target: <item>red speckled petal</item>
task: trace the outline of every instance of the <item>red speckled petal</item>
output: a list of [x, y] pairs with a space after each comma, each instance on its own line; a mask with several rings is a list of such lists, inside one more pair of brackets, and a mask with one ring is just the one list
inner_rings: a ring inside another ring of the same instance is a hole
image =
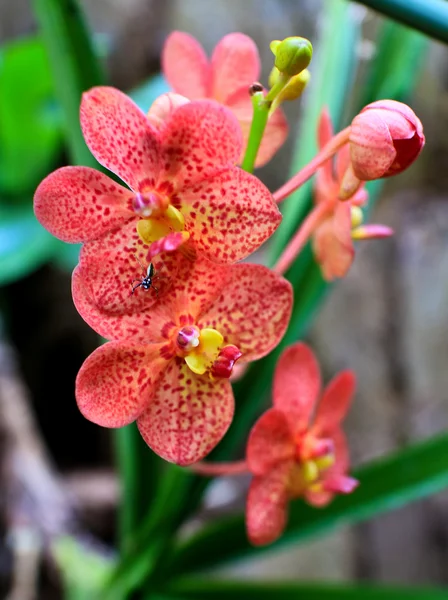
[[233, 416], [234, 404], [232, 389], [228, 380], [220, 379], [211, 381], [207, 375], [199, 376], [194, 374], [182, 359], [178, 358], [171, 361], [160, 382], [149, 406], [138, 420], [138, 427], [147, 444], [164, 459], [183, 466], [191, 464], [204, 458], [220, 441], [229, 427]]
[[339, 426], [349, 410], [355, 392], [356, 384], [355, 374], [351, 371], [344, 371], [335, 376], [325, 389], [317, 409], [315, 420], [315, 427], [324, 438], [330, 435], [334, 428]]
[[170, 34], [165, 42], [162, 54], [162, 67], [164, 75], [168, 82], [174, 91], [193, 100], [210, 96], [209, 95], [211, 84], [211, 71], [208, 59], [200, 43], [193, 37], [185, 32], [175, 31]]
[[[318, 147], [320, 151], [330, 140], [333, 136], [333, 128], [330, 115], [327, 107], [324, 107], [321, 112], [318, 124], [317, 136], [318, 140]], [[334, 181], [332, 161], [328, 160], [319, 171], [320, 176], [322, 183], [320, 184], [327, 187], [332, 185]]]
[[276, 466], [271, 472], [264, 476], [253, 478], [248, 493], [246, 511], [246, 523], [248, 538], [253, 545], [264, 545], [274, 542], [281, 534], [285, 527], [287, 519], [287, 506], [288, 500], [287, 485], [293, 461], [286, 461]]
[[192, 241], [197, 250], [210, 260], [222, 263], [231, 263], [241, 260], [253, 252], [271, 236], [281, 221], [281, 214], [268, 189], [254, 176], [236, 167], [232, 167], [207, 180], [183, 189], [178, 196], [180, 200], [182, 213], [185, 218], [185, 227], [190, 232]]
[[109, 87], [96, 87], [83, 94], [80, 112], [81, 126], [85, 140], [92, 153], [101, 164], [117, 175], [135, 191], [144, 191], [145, 188], [154, 186], [157, 179], [160, 166], [160, 154], [159, 135], [157, 131], [150, 123], [146, 116], [130, 98], [115, 88]]
[[[327, 219], [316, 229], [313, 240], [313, 247], [316, 258], [320, 265], [323, 277], [328, 281], [345, 276], [347, 273], [354, 259], [354, 249], [351, 237], [351, 222], [348, 220], [350, 208], [349, 203], [340, 203], [340, 210], [345, 210], [347, 214], [343, 215], [341, 211], [338, 218], [334, 216]], [[345, 242], [340, 241], [344, 234]]]
[[177, 316], [178, 322], [185, 321], [191, 322], [196, 321], [198, 317], [209, 309], [220, 295], [222, 290], [230, 276], [232, 267], [212, 263], [203, 258], [199, 258], [193, 262], [187, 258], [183, 257], [178, 266], [177, 276], [171, 280], [169, 292], [164, 301], [169, 313]]
[[[260, 167], [267, 163], [284, 143], [288, 135], [288, 122], [282, 109], [277, 109], [270, 115], [257, 156], [255, 167]], [[243, 146], [239, 161], [241, 163], [244, 156], [252, 121], [253, 111], [251, 99], [246, 86], [230, 96], [226, 101], [226, 105], [233, 113], [239, 121], [243, 136]]]
[[148, 346], [135, 346], [118, 342], [110, 342], [98, 348], [85, 360], [78, 374], [76, 382], [76, 397], [79, 409], [86, 418], [95, 423], [105, 427], [121, 427], [134, 421], [143, 411], [154, 393], [156, 382], [168, 362], [160, 356], [160, 345]]
[[284, 412], [289, 419], [294, 431], [306, 430], [321, 389], [321, 381], [319, 365], [311, 349], [306, 344], [298, 343], [285, 349], [279, 359], [275, 370], [273, 388], [273, 403], [274, 407]]
[[73, 273], [72, 287], [73, 299], [77, 310], [88, 324], [98, 333], [107, 339], [130, 339], [141, 342], [160, 342], [163, 338], [162, 333], [163, 325], [173, 317], [166, 312], [166, 297], [170, 295], [171, 282], [176, 280], [178, 267], [182, 257], [177, 253], [164, 253], [153, 258], [154, 272], [151, 289], [146, 290], [141, 286], [132, 293], [132, 289], [147, 276], [147, 258], [148, 246], [143, 243], [136, 232], [135, 221], [118, 230], [114, 231], [100, 239], [85, 244], [81, 250], [80, 263]]
[[215, 48], [211, 59], [212, 77], [212, 96], [220, 102], [225, 103], [227, 98], [236, 90], [244, 86], [247, 92], [250, 85], [258, 80], [260, 73], [261, 66], [257, 46], [251, 38], [241, 33], [231, 33], [222, 38]]
[[228, 280], [222, 289], [220, 295], [207, 312], [197, 321], [200, 328], [209, 327], [217, 329], [223, 336], [226, 344], [234, 344], [242, 351], [243, 355], [239, 362], [246, 362], [258, 359], [267, 354], [279, 343], [285, 332], [288, 325], [292, 307], [292, 288], [288, 281], [261, 265], [249, 264], [238, 264], [229, 268]]
[[161, 134], [164, 157], [163, 169], [160, 175], [160, 182], [167, 180], [173, 184], [176, 191], [181, 191], [183, 187], [190, 185], [209, 178], [224, 168], [236, 164], [240, 155], [242, 146], [242, 135], [238, 122], [231, 112], [225, 107], [212, 100], [201, 100], [185, 104], [176, 109], [167, 120]]
[[124, 223], [134, 215], [127, 207], [131, 196], [131, 192], [100, 172], [87, 167], [74, 167], [70, 166], [61, 168], [47, 176], [39, 185], [34, 195], [34, 211], [39, 222], [53, 235], [64, 241], [74, 243], [91, 240]]
[[267, 474], [277, 463], [294, 458], [295, 452], [295, 448], [294, 437], [285, 414], [281, 411], [274, 408], [271, 408], [262, 415], [255, 424], [250, 432], [247, 444], [246, 457], [248, 467], [252, 474], [258, 476]]

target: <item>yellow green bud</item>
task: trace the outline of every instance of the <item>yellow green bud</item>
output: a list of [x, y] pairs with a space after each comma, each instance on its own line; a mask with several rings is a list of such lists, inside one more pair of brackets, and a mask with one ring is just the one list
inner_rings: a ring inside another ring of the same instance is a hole
[[300, 73], [289, 80], [287, 84], [280, 93], [278, 98], [279, 102], [295, 100], [301, 96], [311, 76], [309, 71], [306, 69]]
[[269, 45], [275, 57], [275, 65], [280, 72], [288, 76], [292, 77], [298, 74], [302, 71], [307, 68], [311, 60], [313, 51], [311, 42], [305, 38], [297, 37], [287, 37], [283, 41], [275, 40]]

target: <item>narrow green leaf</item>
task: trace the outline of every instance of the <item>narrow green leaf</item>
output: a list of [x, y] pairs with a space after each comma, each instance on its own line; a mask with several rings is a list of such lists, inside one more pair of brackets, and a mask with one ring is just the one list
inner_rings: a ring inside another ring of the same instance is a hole
[[188, 573], [195, 570], [203, 570], [243, 556], [252, 557], [265, 551], [291, 543], [302, 542], [312, 536], [328, 532], [340, 525], [362, 521], [389, 510], [396, 509], [409, 502], [431, 495], [448, 487], [448, 434], [419, 443], [400, 452], [369, 464], [355, 473], [355, 477], [361, 482], [354, 494], [337, 497], [326, 509], [316, 509], [299, 501], [291, 502], [288, 524], [285, 532], [275, 544], [265, 547], [254, 547], [247, 541], [243, 515], [227, 518], [204, 527], [201, 531], [179, 546], [172, 561], [166, 568], [172, 577]]
[[443, 42], [448, 43], [448, 3], [444, 0], [354, 0], [360, 3], [404, 24], [424, 33], [433, 38]]
[[301, 598], [309, 600], [447, 600], [448, 589], [426, 588], [377, 587], [365, 585], [333, 584], [321, 584], [297, 582], [264, 581], [260, 582], [194, 579], [189, 579], [174, 583], [168, 588], [183, 598], [199, 600], [212, 598], [218, 600], [235, 599], [248, 600], [252, 599], [261, 600], [297, 600]]
[[13, 42], [2, 47], [0, 51], [0, 188], [4, 194], [22, 197], [33, 192], [38, 182], [47, 172], [54, 162], [62, 146], [62, 132], [61, 115], [56, 106], [50, 69], [44, 47], [38, 37], [32, 37]]
[[93, 166], [98, 165], [85, 144], [81, 131], [79, 120], [79, 109], [82, 92], [95, 85], [101, 84], [103, 80], [102, 70], [94, 50], [92, 39], [89, 34], [77, 1], [73, 0], [33, 0], [33, 7], [48, 54], [52, 70], [56, 95], [62, 108], [66, 133], [71, 155], [71, 163]]

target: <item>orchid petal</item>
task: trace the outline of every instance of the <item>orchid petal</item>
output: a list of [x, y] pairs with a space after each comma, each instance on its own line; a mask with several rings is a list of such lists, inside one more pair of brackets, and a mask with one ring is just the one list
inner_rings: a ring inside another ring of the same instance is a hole
[[160, 152], [159, 135], [146, 116], [130, 98], [115, 88], [109, 87], [96, 87], [83, 94], [80, 112], [82, 131], [87, 144], [92, 153], [102, 165], [117, 175], [135, 191], [143, 192], [145, 188], [154, 186], [157, 179], [160, 167]]
[[[334, 134], [333, 127], [328, 107], [324, 106], [322, 110], [319, 118], [317, 134], [318, 140], [318, 147], [320, 151], [330, 140]], [[333, 167], [332, 160], [327, 160], [319, 171], [318, 174], [322, 181], [322, 185], [327, 186], [334, 184], [335, 179], [333, 173]]]
[[187, 186], [210, 178], [224, 168], [235, 165], [240, 155], [242, 146], [242, 135], [237, 120], [227, 108], [211, 100], [202, 100], [187, 103], [177, 108], [166, 122], [161, 134], [164, 155], [163, 170], [160, 175], [160, 182], [167, 180], [174, 186], [176, 192]]
[[290, 472], [293, 466], [293, 461], [285, 461], [276, 466], [273, 470], [263, 477], [254, 477], [249, 488], [246, 511], [246, 523], [248, 538], [253, 545], [265, 545], [273, 542], [280, 536], [286, 526], [288, 494], [287, 488]]
[[223, 37], [215, 48], [211, 59], [212, 79], [212, 89], [211, 96], [220, 102], [226, 104], [227, 97], [239, 88], [244, 86], [247, 91], [251, 84], [258, 80], [261, 68], [259, 55], [257, 47], [253, 40], [249, 37], [241, 33], [232, 33]]
[[185, 218], [185, 227], [191, 234], [194, 245], [208, 260], [225, 263], [235, 262], [249, 255], [271, 236], [281, 221], [281, 214], [268, 189], [254, 176], [236, 167], [232, 167], [221, 172], [212, 178], [183, 189], [178, 195], [181, 205], [181, 211]]
[[85, 361], [78, 374], [76, 382], [76, 397], [79, 409], [86, 418], [95, 423], [105, 427], [121, 427], [134, 421], [142, 412], [147, 405], [154, 392], [156, 382], [168, 362], [160, 356], [161, 345], [146, 346], [128, 345], [121, 342], [111, 342], [97, 348]]
[[[353, 243], [351, 237], [351, 229], [348, 229], [346, 243], [343, 243], [340, 238], [344, 237], [344, 230], [347, 215], [343, 215], [341, 208], [338, 219], [332, 218], [328, 218], [316, 229], [313, 241], [313, 247], [317, 262], [319, 263], [321, 268], [323, 277], [328, 281], [345, 276], [349, 269], [353, 261], [354, 253]], [[350, 210], [349, 204], [345, 203], [346, 209]], [[339, 237], [335, 234], [338, 230]], [[341, 206], [345, 205], [341, 202]]]
[[301, 431], [307, 428], [321, 389], [321, 381], [319, 365], [311, 349], [303, 343], [297, 343], [285, 349], [278, 360], [274, 375], [273, 392], [273, 404], [275, 408], [284, 412], [289, 419], [294, 431]]
[[209, 61], [202, 47], [196, 39], [187, 33], [176, 31], [169, 35], [164, 44], [162, 55], [162, 69], [165, 77], [174, 91], [192, 100], [210, 96], [209, 95], [211, 80], [211, 69], [209, 65]]
[[294, 458], [295, 452], [295, 444], [294, 437], [285, 414], [281, 411], [272, 407], [262, 415], [255, 424], [250, 432], [247, 444], [246, 457], [248, 467], [252, 474], [257, 476], [264, 475], [280, 462]]
[[72, 286], [73, 300], [78, 311], [85, 321], [98, 333], [107, 339], [131, 339], [135, 341], [151, 343], [163, 341], [162, 328], [170, 318], [165, 309], [166, 298], [171, 294], [171, 282], [176, 279], [177, 270], [182, 259], [179, 253], [162, 253], [152, 259], [154, 270], [153, 285], [147, 291], [141, 287], [132, 292], [133, 287], [146, 277], [148, 264], [147, 259], [148, 246], [143, 243], [136, 232], [135, 223], [131, 223], [122, 228], [117, 229], [97, 240], [84, 244], [80, 254], [80, 263], [73, 273]]
[[163, 94], [156, 99], [151, 106], [147, 114], [147, 117], [152, 125], [159, 131], [164, 125], [166, 121], [178, 107], [190, 101], [189, 99], [181, 95], [172, 92], [168, 92]]
[[[286, 140], [288, 133], [288, 122], [282, 109], [278, 108], [269, 117], [263, 136], [254, 167], [260, 167], [267, 163], [276, 153]], [[239, 160], [239, 164], [243, 160], [249, 136], [253, 115], [253, 110], [251, 98], [248, 92], [247, 85], [232, 94], [226, 101], [226, 105], [232, 112], [239, 121], [243, 137], [243, 145], [241, 154]]]
[[322, 437], [331, 437], [332, 430], [339, 426], [349, 410], [355, 392], [356, 384], [355, 374], [351, 371], [343, 371], [334, 377], [325, 389], [317, 409], [315, 419], [315, 426]]
[[279, 343], [285, 332], [289, 321], [292, 305], [292, 292], [291, 285], [284, 279], [262, 265], [248, 264], [238, 264], [229, 268], [227, 281], [222, 286], [219, 297], [215, 300], [209, 310], [199, 318], [198, 323], [199, 328], [211, 327], [218, 330], [224, 337], [226, 344], [232, 344], [238, 347], [243, 354], [240, 363], [255, 360], [267, 354]]
[[47, 176], [39, 185], [34, 195], [34, 208], [37, 219], [53, 235], [64, 241], [73, 243], [82, 242], [94, 239], [131, 219], [135, 215], [128, 207], [132, 193], [99, 171], [86, 167], [77, 167], [68, 166], [59, 169]]
[[148, 445], [159, 455], [166, 460], [184, 466], [201, 460], [215, 447], [225, 434], [232, 420], [234, 408], [234, 400], [231, 386], [227, 379], [210, 380], [207, 376], [196, 376], [182, 359], [173, 359], [169, 364], [148, 407], [137, 421], [140, 432]]
[[353, 121], [351, 125], [350, 138], [350, 156], [355, 174], [361, 180], [371, 180], [383, 177], [387, 172], [393, 163], [397, 154], [391, 135], [386, 123], [383, 119], [381, 114], [381, 110], [373, 109], [366, 112], [361, 112]]

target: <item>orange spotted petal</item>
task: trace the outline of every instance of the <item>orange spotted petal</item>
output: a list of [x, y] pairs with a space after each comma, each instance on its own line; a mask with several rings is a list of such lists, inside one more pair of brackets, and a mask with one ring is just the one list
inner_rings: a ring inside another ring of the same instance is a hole
[[132, 196], [131, 192], [100, 172], [87, 167], [74, 167], [70, 166], [61, 168], [52, 173], [42, 181], [35, 192], [34, 201], [34, 209], [37, 218], [42, 225], [55, 236], [64, 241], [73, 243], [82, 242], [94, 239], [113, 228], [121, 225], [135, 215], [128, 207]]
[[273, 388], [273, 403], [275, 408], [284, 412], [290, 421], [293, 431], [299, 431], [307, 429], [311, 417], [321, 389], [321, 379], [319, 365], [311, 349], [305, 343], [297, 343], [284, 350], [280, 357], [275, 370]]
[[313, 248], [324, 278], [329, 281], [346, 275], [354, 259], [354, 251], [353, 242], [351, 238], [351, 227], [350, 204], [340, 202], [333, 216], [327, 219], [316, 229], [313, 241]]
[[279, 343], [285, 332], [288, 324], [292, 307], [292, 289], [290, 284], [283, 278], [262, 265], [248, 264], [238, 264], [228, 268], [227, 280], [220, 290], [220, 294], [206, 312], [200, 316], [198, 323], [199, 328], [215, 328], [223, 335], [226, 344], [233, 344], [239, 348], [243, 354], [239, 362], [246, 362], [258, 359], [267, 354]]
[[291, 470], [294, 464], [292, 460], [282, 462], [266, 475], [253, 478], [248, 493], [246, 511], [246, 523], [248, 538], [253, 545], [264, 545], [274, 542], [282, 533], [286, 525], [288, 496], [287, 487]]
[[195, 375], [181, 358], [171, 360], [161, 379], [148, 407], [138, 420], [138, 427], [146, 443], [165, 460], [184, 466], [201, 460], [215, 447], [225, 434], [232, 420], [234, 409], [234, 400], [231, 385], [227, 379], [217, 379], [213, 381], [207, 376]]
[[242, 135], [237, 120], [227, 108], [212, 100], [199, 100], [184, 104], [172, 112], [160, 134], [163, 148], [163, 168], [160, 174], [160, 182], [169, 181], [174, 185], [175, 191], [179, 191], [184, 187], [210, 178], [224, 168], [236, 164], [241, 153], [242, 141]]
[[95, 87], [83, 94], [80, 112], [81, 126], [85, 140], [92, 153], [102, 165], [117, 175], [135, 191], [142, 191], [148, 184], [153, 185], [157, 178], [160, 167], [160, 150], [159, 135], [146, 116], [130, 98], [115, 88], [109, 87]]
[[222, 38], [215, 48], [211, 59], [212, 77], [212, 85], [211, 96], [220, 102], [225, 104], [228, 97], [236, 90], [245, 86], [247, 96], [249, 86], [259, 78], [261, 66], [257, 46], [251, 38], [241, 33], [236, 32], [228, 34]]
[[281, 221], [281, 215], [269, 191], [258, 178], [236, 167], [232, 167], [221, 172], [210, 179], [185, 188], [178, 194], [181, 204], [181, 211], [185, 218], [185, 227], [190, 232], [194, 246], [210, 260], [223, 263], [236, 262], [249, 255], [271, 236]]
[[[333, 136], [333, 127], [328, 108], [325, 106], [322, 110], [319, 119], [317, 133], [319, 150], [321, 150], [330, 140]], [[318, 172], [319, 181], [321, 186], [325, 186], [327, 188], [335, 183], [334, 182], [333, 167], [332, 160], [328, 160]]]
[[178, 31], [174, 31], [167, 38], [164, 45], [162, 55], [162, 66], [164, 75], [168, 82], [175, 92], [192, 99], [204, 98], [209, 96], [211, 85], [211, 71], [208, 58], [199, 42], [192, 36], [186, 33]]
[[177, 253], [163, 253], [153, 258], [154, 272], [152, 288], [145, 290], [141, 286], [132, 293], [132, 289], [146, 277], [148, 264], [147, 257], [148, 247], [140, 240], [133, 222], [83, 246], [80, 255], [80, 263], [73, 273], [72, 284], [73, 300], [78, 311], [86, 322], [98, 333], [107, 339], [132, 339], [144, 342], [156, 342], [162, 339], [161, 331], [165, 323], [170, 319], [165, 312], [165, 299], [170, 293], [171, 282], [176, 280], [177, 269], [183, 257]]
[[351, 371], [343, 371], [334, 377], [325, 390], [317, 408], [315, 420], [315, 426], [321, 435], [325, 437], [331, 437], [331, 432], [340, 425], [349, 410], [355, 390], [356, 384], [355, 374]]
[[154, 393], [156, 383], [167, 364], [166, 360], [160, 356], [161, 345], [143, 346], [130, 345], [120, 342], [110, 342], [96, 349], [84, 362], [78, 374], [76, 381], [76, 397], [79, 409], [86, 418], [95, 423], [105, 427], [121, 427], [134, 421], [145, 409]]
[[[257, 156], [255, 164], [257, 168], [262, 166], [268, 162], [285, 142], [288, 134], [288, 122], [282, 109], [278, 108], [269, 117]], [[253, 114], [253, 110], [251, 98], [248, 92], [248, 86], [246, 85], [229, 96], [226, 102], [226, 106], [231, 110], [238, 120], [242, 131], [244, 141], [242, 150], [239, 161], [241, 163], [244, 157], [251, 126]]]
[[280, 462], [294, 458], [295, 452], [295, 444], [294, 437], [287, 419], [283, 412], [275, 408], [271, 408], [264, 413], [258, 420], [253, 427], [250, 433], [247, 444], [246, 457], [248, 467], [252, 474], [259, 476], [264, 475]]

